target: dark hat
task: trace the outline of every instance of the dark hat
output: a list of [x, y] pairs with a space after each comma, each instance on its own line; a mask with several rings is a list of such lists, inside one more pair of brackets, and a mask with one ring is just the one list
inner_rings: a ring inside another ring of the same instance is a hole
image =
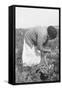
[[51, 26], [48, 26], [47, 30], [49, 38], [51, 39], [55, 39], [57, 35], [57, 31], [55, 27]]

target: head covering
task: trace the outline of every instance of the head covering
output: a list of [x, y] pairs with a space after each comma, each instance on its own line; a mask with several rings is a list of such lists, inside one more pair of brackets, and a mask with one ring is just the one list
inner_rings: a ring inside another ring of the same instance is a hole
[[57, 31], [55, 27], [51, 26], [48, 26], [47, 30], [49, 38], [51, 39], [55, 39], [57, 35]]

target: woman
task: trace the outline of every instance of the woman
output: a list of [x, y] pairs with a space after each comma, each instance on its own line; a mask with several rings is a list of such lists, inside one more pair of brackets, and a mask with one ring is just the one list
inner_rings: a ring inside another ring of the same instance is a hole
[[46, 45], [46, 44], [48, 41], [49, 40], [56, 38], [57, 34], [57, 33], [56, 29], [52, 26], [50, 26], [46, 28], [36, 27], [32, 28], [27, 31], [25, 35], [23, 49], [22, 58], [23, 62], [23, 66], [30, 66], [39, 64], [41, 60], [41, 56], [40, 56], [42, 52], [50, 52], [50, 50], [44, 48], [43, 46]]

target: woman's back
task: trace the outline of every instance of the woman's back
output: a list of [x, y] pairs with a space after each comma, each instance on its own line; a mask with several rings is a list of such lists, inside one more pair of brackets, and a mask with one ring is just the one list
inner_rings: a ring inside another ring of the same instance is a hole
[[25, 40], [26, 42], [30, 47], [34, 45], [33, 44], [37, 45], [40, 49], [42, 45], [46, 40], [47, 38], [47, 29], [45, 28], [39, 27], [35, 27], [30, 29], [26, 32], [25, 36]]

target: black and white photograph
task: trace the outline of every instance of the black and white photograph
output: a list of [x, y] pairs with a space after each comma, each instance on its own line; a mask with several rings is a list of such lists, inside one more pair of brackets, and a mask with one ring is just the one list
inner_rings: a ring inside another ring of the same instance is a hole
[[15, 19], [16, 17], [15, 23], [16, 21], [16, 32], [15, 30], [16, 34], [16, 61], [15, 65], [16, 64], [15, 71], [16, 73], [15, 72], [16, 78], [16, 83], [23, 83], [34, 82], [38, 82], [59, 81], [59, 10], [53, 9], [46, 9], [40, 8], [42, 9], [34, 8], [18, 7], [16, 7], [16, 15]]
[[15, 82], [16, 84], [31, 83], [41, 83], [56, 82], [60, 82], [60, 19], [59, 21], [60, 17], [59, 8], [53, 8], [39, 7], [41, 8], [33, 7], [23, 7], [21, 6], [17, 7], [16, 5], [15, 10]]

